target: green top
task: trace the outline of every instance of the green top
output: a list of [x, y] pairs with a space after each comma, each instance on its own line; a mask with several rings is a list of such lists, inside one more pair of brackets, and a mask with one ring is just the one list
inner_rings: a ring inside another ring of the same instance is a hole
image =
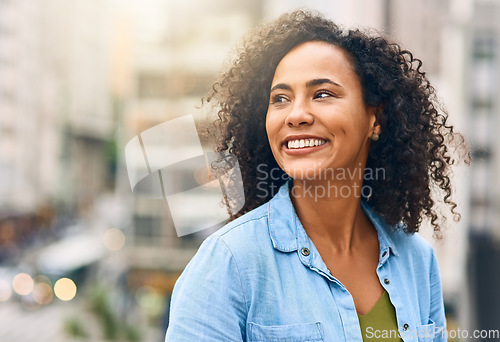
[[394, 308], [390, 300], [388, 293], [385, 290], [384, 293], [371, 310], [365, 315], [358, 314], [359, 321], [363, 338], [363, 342], [377, 342], [381, 341], [386, 342], [403, 342], [399, 334], [398, 329], [395, 309]]

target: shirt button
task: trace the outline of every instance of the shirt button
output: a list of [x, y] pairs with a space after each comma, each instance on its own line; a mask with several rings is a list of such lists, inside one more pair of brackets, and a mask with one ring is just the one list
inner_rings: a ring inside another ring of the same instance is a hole
[[403, 326], [403, 330], [406, 331], [409, 329], [409, 324], [407, 323], [406, 322]]
[[310, 254], [310, 250], [307, 248], [302, 248], [301, 250], [301, 254], [304, 256], [309, 256]]
[[390, 280], [387, 278], [384, 279], [384, 284], [389, 285], [390, 284]]

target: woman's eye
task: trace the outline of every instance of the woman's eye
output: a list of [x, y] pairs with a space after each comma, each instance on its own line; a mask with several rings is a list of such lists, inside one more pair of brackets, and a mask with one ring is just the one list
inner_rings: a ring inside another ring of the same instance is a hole
[[330, 97], [334, 97], [335, 96], [331, 93], [326, 91], [321, 91], [317, 93], [316, 93], [314, 97], [316, 99], [321, 99]]
[[276, 103], [283, 103], [288, 101], [288, 100], [285, 96], [281, 95], [276, 95], [271, 98], [271, 103], [275, 104]]

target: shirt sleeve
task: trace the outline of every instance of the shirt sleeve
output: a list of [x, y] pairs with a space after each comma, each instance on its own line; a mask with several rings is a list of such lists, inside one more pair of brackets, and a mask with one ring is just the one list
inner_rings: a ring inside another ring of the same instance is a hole
[[440, 274], [437, 260], [434, 252], [432, 252], [430, 282], [431, 298], [430, 319], [435, 322], [434, 333], [434, 342], [442, 342], [447, 341], [446, 322], [441, 282]]
[[218, 236], [209, 238], [203, 243], [195, 256], [190, 262], [174, 286], [170, 310], [170, 319], [165, 342], [200, 341], [214, 342], [229, 341], [244, 341], [247, 310], [241, 281], [238, 268], [231, 251], [225, 243]]

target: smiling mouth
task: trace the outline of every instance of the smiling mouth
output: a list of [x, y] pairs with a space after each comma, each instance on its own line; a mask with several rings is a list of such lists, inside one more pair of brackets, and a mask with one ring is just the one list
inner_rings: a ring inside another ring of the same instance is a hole
[[302, 139], [290, 140], [285, 142], [285, 146], [289, 149], [299, 149], [311, 147], [320, 146], [326, 143], [327, 141], [323, 139], [316, 139], [312, 138], [314, 139]]

